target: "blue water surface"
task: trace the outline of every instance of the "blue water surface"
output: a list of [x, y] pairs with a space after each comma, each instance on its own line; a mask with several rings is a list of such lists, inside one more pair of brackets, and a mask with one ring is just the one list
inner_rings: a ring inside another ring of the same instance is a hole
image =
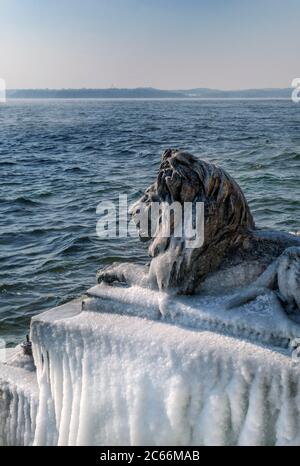
[[0, 106], [0, 336], [11, 345], [22, 340], [28, 328], [31, 316], [79, 295], [95, 283], [95, 273], [99, 267], [117, 260], [145, 262], [147, 258], [147, 248], [135, 238], [99, 239], [96, 234], [96, 205], [103, 200], [117, 201], [119, 193], [127, 193], [131, 202], [154, 180], [162, 152], [165, 148], [172, 147], [183, 149], [226, 168], [240, 183], [252, 208], [257, 225], [288, 231], [300, 230], [300, 106], [288, 101], [259, 101], [148, 100], [12, 100]]

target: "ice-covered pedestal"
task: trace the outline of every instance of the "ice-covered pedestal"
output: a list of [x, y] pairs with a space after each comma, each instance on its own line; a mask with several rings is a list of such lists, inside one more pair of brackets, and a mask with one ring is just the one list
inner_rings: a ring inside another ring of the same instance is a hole
[[[11, 426], [1, 423], [0, 435], [9, 437], [8, 443], [20, 443], [40, 445], [247, 445], [300, 444], [300, 366], [291, 356], [288, 342], [297, 336], [297, 325], [289, 325], [273, 318], [267, 298], [259, 298], [255, 303], [233, 311], [225, 311], [221, 305], [227, 297], [172, 298], [160, 293], [134, 287], [129, 289], [98, 286], [91, 289], [84, 298], [40, 314], [32, 320], [31, 328], [37, 383], [24, 399], [23, 406], [27, 407], [23, 417], [19, 414], [14, 417], [17, 401], [11, 400], [9, 409], [1, 406], [1, 420], [5, 415]], [[18, 372], [23, 369], [5, 367], [13, 376], [1, 372], [1, 390], [10, 376], [16, 379], [14, 387], [18, 394], [23, 393]]]
[[19, 365], [19, 349], [0, 350], [0, 358], [7, 361], [5, 364], [0, 362], [0, 446], [9, 445], [30, 445], [33, 443], [35, 430], [35, 423], [38, 405], [39, 395], [36, 374], [32, 369], [31, 364], [26, 361], [27, 357], [22, 357]]

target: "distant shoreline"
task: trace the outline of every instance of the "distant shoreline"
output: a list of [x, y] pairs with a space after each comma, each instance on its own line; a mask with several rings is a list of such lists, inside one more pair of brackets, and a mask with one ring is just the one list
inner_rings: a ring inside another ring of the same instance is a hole
[[104, 98], [88, 97], [25, 97], [8, 97], [6, 101], [109, 101], [121, 102], [130, 101], [291, 101], [291, 98], [285, 97], [218, 97], [211, 97], [203, 98], [199, 97], [194, 98], [178, 97], [173, 98], [167, 97], [140, 97], [132, 98], [134, 97], [112, 98], [108, 97]]
[[109, 89], [23, 89], [7, 90], [6, 95], [8, 99], [108, 99], [110, 100], [121, 99], [183, 99], [187, 100], [200, 99], [205, 100], [236, 99], [269, 99], [291, 99], [292, 88], [274, 89], [259, 89], [227, 90], [229, 91], [202, 88], [183, 90], [164, 90], [152, 88], [121, 89], [115, 88]]

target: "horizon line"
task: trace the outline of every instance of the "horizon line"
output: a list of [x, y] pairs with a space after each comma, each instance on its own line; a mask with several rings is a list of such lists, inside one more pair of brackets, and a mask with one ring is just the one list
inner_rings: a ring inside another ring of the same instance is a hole
[[209, 87], [195, 87], [183, 88], [181, 87], [172, 89], [156, 87], [148, 86], [126, 87], [120, 87], [112, 86], [110, 87], [24, 87], [6, 88], [6, 91], [26, 90], [47, 90], [51, 91], [66, 90], [125, 90], [148, 89], [159, 90], [167, 92], [184, 91], [196, 90], [200, 89], [205, 90], [227, 92], [246, 91], [255, 90], [259, 91], [264, 90], [281, 90], [292, 89], [292, 86], [282, 87], [257, 87], [237, 88], [225, 89]]

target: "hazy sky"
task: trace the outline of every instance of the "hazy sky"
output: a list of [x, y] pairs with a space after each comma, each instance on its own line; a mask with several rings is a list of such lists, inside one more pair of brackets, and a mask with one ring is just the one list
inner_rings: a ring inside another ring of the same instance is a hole
[[293, 78], [300, 76], [300, 0], [0, 0], [0, 77], [6, 79], [8, 88], [111, 87], [129, 87], [148, 86], [173, 89], [178, 88], [207, 87], [224, 89], [264, 87], [289, 87]]

